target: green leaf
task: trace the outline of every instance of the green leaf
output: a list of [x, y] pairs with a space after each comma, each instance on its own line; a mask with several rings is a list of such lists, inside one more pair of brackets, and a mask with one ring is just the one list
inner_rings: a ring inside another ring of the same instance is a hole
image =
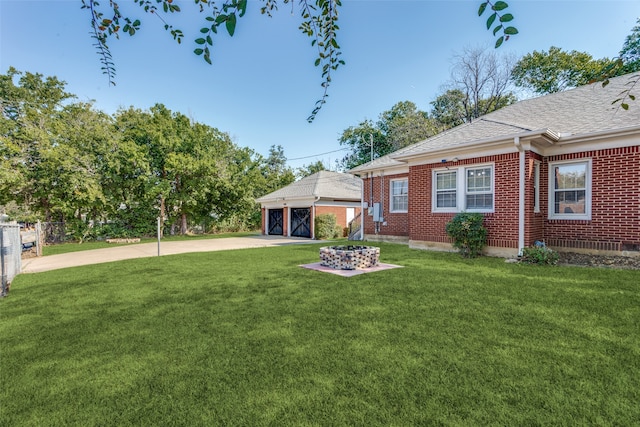
[[206, 41], [208, 45], [212, 46], [213, 44], [212, 38], [209, 34], [206, 38]]
[[502, 1], [497, 1], [494, 5], [492, 9], [496, 11], [500, 11], [505, 9], [509, 6], [508, 5], [506, 2]]
[[498, 14], [494, 13], [487, 19], [487, 29], [490, 29], [494, 22]]
[[205, 44], [206, 40], [203, 38], [199, 38], [195, 40], [196, 43], [201, 45], [204, 44]]
[[228, 16], [228, 18], [226, 22], [226, 28], [230, 36], [233, 36], [235, 31], [236, 23], [236, 17], [235, 13], [233, 13]]
[[502, 36], [499, 38], [498, 38], [495, 44], [495, 48], [499, 48], [502, 44], [504, 41], [504, 37]]
[[505, 34], [509, 35], [513, 35], [518, 34], [518, 30], [514, 27], [507, 27], [504, 31]]
[[201, 28], [200, 31], [201, 33], [205, 34], [209, 32], [210, 31], [209, 28]]
[[626, 103], [622, 103], [621, 106], [624, 110], [628, 110], [629, 109], [629, 105]]
[[636, 99], [635, 95], [632, 94], [628, 94], [628, 97], [633, 101], [637, 100]]
[[480, 16], [485, 12], [488, 2], [481, 3], [478, 11], [478, 16]]
[[500, 30], [501, 28], [502, 30], [502, 25], [499, 25], [495, 27], [493, 31], [493, 35], [495, 36]]
[[203, 49], [199, 48], [198, 48], [194, 50], [194, 53], [197, 55], [201, 55], [204, 51]]
[[242, 17], [245, 15], [247, 6], [247, 0], [240, 0], [238, 3], [238, 9], [240, 12], [239, 16]]
[[514, 18], [512, 14], [508, 13], [500, 17], [500, 22], [509, 22], [513, 20]]
[[321, 62], [321, 58], [317, 58], [315, 61], [315, 65], [314, 63], [315, 66], [319, 66]]

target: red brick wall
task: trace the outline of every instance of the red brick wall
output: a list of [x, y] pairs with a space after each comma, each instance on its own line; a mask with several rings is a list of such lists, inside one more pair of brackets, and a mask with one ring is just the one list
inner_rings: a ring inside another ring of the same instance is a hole
[[[345, 227], [348, 225], [347, 220], [347, 207], [339, 206], [316, 206], [316, 215], [330, 214], [334, 214], [336, 217], [336, 222], [338, 226]], [[355, 210], [356, 217], [360, 211], [360, 209], [358, 206]]]
[[627, 243], [640, 244], [640, 146], [583, 152], [575, 154], [548, 157], [543, 165], [543, 173], [544, 189], [548, 188], [548, 162], [590, 158], [592, 162], [591, 179], [592, 186], [591, 201], [592, 211], [591, 220], [546, 220], [548, 209], [548, 195], [545, 190], [543, 210], [545, 217], [544, 239], [551, 246], [598, 250], [610, 250], [617, 251], [625, 249], [623, 245]]
[[[582, 249], [619, 251], [640, 244], [640, 146], [601, 150], [544, 158], [533, 152], [525, 152], [525, 246], [530, 246], [537, 240], [543, 240], [550, 246]], [[407, 236], [412, 240], [445, 243], [451, 242], [444, 228], [455, 213], [431, 213], [432, 171], [443, 166], [439, 163], [411, 167], [409, 175], [409, 214], [389, 214], [389, 180], [406, 176], [406, 174], [384, 176], [384, 216], [388, 226], [381, 226], [379, 235]], [[485, 225], [488, 230], [488, 244], [493, 247], [518, 248], [519, 170], [519, 152], [469, 159], [456, 163], [455, 167], [487, 163], [493, 163], [495, 176], [495, 205], [493, 213], [485, 214]], [[592, 220], [548, 220], [548, 180], [549, 162], [572, 160], [591, 159], [592, 205]], [[374, 202], [380, 202], [380, 177], [375, 176], [373, 188], [373, 198], [370, 197], [370, 179], [365, 179], [365, 199], [371, 207]], [[540, 161], [539, 213], [534, 213], [534, 179], [533, 164], [530, 160]], [[365, 213], [365, 234], [374, 234], [373, 219]]]
[[[374, 203], [382, 203], [383, 209], [383, 217], [387, 225], [380, 224], [379, 234], [391, 236], [409, 236], [409, 213], [396, 213], [390, 212], [390, 180], [408, 178], [410, 175], [406, 174], [386, 175], [383, 177], [375, 176], [373, 179], [373, 198], [371, 198], [371, 178], [364, 179], [364, 197], [369, 206], [372, 207]], [[364, 216], [365, 230], [365, 234], [375, 234], [373, 218], [365, 212]], [[412, 197], [411, 190], [411, 185], [409, 182], [409, 210], [411, 210]], [[384, 194], [381, 194], [382, 187], [381, 186], [384, 181]]]
[[[482, 157], [460, 161], [455, 166], [462, 166], [489, 163], [494, 163], [495, 185], [495, 200], [494, 213], [484, 214], [485, 218], [484, 224], [488, 231], [488, 246], [511, 248], [517, 248], [518, 242], [518, 219], [519, 161], [518, 153], [511, 153], [498, 156]], [[451, 242], [445, 230], [446, 225], [456, 213], [433, 213], [431, 201], [432, 191], [432, 169], [439, 169], [443, 166], [438, 163], [412, 167], [410, 173], [409, 192], [410, 196], [409, 215], [411, 219], [410, 236], [412, 240], [446, 243]]]

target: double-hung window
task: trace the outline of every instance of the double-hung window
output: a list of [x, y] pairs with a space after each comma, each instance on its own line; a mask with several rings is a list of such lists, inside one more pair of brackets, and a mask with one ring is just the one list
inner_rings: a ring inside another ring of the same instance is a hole
[[458, 212], [463, 211], [492, 212], [494, 208], [494, 165], [482, 165], [478, 166], [450, 168], [443, 170], [436, 170], [433, 174], [433, 212]]
[[549, 219], [591, 219], [591, 209], [590, 178], [591, 160], [575, 162], [550, 163], [549, 168]]
[[457, 209], [457, 171], [455, 170], [435, 172], [436, 187], [435, 192], [435, 203], [436, 209]]
[[401, 179], [399, 180], [391, 180], [390, 183], [391, 190], [390, 211], [393, 212], [408, 212], [408, 179]]
[[493, 209], [493, 190], [492, 167], [486, 166], [488, 167], [472, 168], [466, 168], [466, 210], [480, 210], [485, 211]]

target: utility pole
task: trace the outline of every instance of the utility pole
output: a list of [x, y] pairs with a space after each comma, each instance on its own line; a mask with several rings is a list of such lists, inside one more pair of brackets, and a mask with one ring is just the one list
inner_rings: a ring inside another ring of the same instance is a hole
[[[374, 159], [374, 154], [373, 147], [374, 149], [373, 139], [373, 135], [371, 134], [369, 134], [369, 143], [368, 143], [370, 146], [370, 161], [373, 161]], [[360, 139], [363, 143], [367, 143], [365, 139], [361, 136], [360, 135]]]

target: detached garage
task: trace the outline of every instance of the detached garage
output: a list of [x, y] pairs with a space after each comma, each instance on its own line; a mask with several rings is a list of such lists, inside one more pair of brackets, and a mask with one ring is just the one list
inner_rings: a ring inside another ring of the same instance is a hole
[[262, 216], [262, 235], [277, 235], [298, 237], [315, 238], [314, 227], [314, 220], [317, 215], [328, 214], [335, 214], [338, 225], [345, 227], [360, 213], [361, 205], [361, 180], [353, 175], [328, 171], [320, 171], [255, 200], [261, 204]]

